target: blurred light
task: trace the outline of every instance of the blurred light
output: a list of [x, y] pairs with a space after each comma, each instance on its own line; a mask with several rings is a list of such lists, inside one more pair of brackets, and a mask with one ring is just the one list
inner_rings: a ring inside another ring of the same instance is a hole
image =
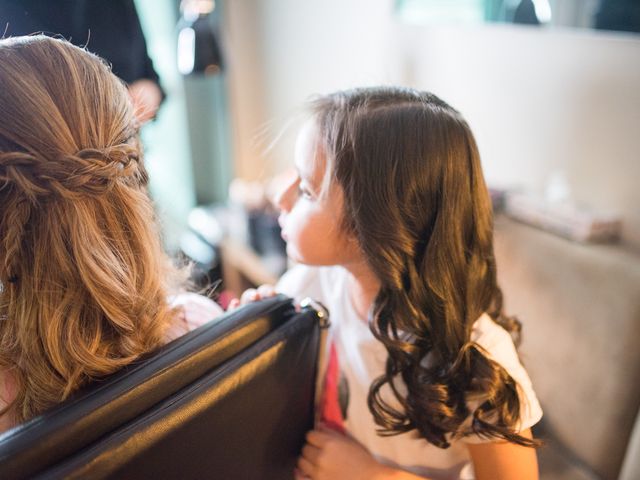
[[192, 73], [194, 67], [195, 55], [195, 31], [191, 28], [186, 27], [180, 30], [178, 37], [178, 69], [181, 74], [186, 75]]
[[533, 0], [536, 15], [538, 19], [542, 23], [547, 23], [551, 21], [552, 15], [551, 8], [548, 0]]
[[215, 8], [215, 2], [212, 0], [182, 0], [180, 8], [182, 12], [184, 17], [188, 20], [192, 21], [196, 19], [199, 15], [206, 15], [211, 13]]
[[178, 25], [178, 38], [177, 53], [178, 69], [181, 74], [186, 75], [198, 74], [213, 75], [220, 73], [223, 67], [223, 62], [213, 25], [211, 15], [215, 7], [213, 0], [182, 0], [181, 7], [182, 17]]

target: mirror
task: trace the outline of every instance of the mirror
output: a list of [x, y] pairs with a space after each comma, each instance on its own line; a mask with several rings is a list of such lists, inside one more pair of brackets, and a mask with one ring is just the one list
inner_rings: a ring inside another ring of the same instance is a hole
[[640, 1], [636, 0], [396, 0], [396, 11], [400, 18], [408, 23], [427, 24], [469, 24], [485, 22], [498, 22], [538, 26], [544, 28], [556, 26], [565, 27], [590, 28], [635, 33], [640, 33]]

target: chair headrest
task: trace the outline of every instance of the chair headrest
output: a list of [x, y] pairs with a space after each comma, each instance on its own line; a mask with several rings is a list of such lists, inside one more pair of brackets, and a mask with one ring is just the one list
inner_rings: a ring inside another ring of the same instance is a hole
[[39, 416], [0, 435], [0, 471], [15, 471], [14, 467], [28, 464], [45, 456], [52, 462], [69, 455], [136, 417], [154, 405], [193, 382], [210, 370], [220, 365], [287, 321], [297, 313], [290, 299], [282, 295], [274, 297], [244, 306], [190, 332], [110, 376], [83, 389], [68, 400]]

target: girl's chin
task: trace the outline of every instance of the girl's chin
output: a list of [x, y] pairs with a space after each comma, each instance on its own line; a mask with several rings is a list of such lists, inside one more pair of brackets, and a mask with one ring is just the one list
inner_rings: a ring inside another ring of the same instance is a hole
[[286, 250], [287, 257], [292, 261], [297, 264], [304, 264], [309, 265], [313, 264], [308, 261], [309, 259], [293, 246], [288, 242]]
[[294, 248], [290, 242], [289, 241], [286, 245], [286, 251], [287, 257], [294, 261], [299, 262], [299, 257], [298, 253], [295, 248]]

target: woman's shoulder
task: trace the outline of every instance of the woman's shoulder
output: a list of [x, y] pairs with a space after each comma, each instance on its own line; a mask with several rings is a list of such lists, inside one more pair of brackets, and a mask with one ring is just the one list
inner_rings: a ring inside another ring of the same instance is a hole
[[[0, 369], [0, 410], [8, 406], [15, 398], [17, 394], [17, 385], [14, 376], [10, 370]], [[10, 412], [6, 412], [0, 416], [0, 433], [5, 431], [15, 426], [15, 423]]]
[[191, 292], [183, 292], [173, 296], [169, 299], [170, 307], [179, 308], [181, 312], [181, 320], [186, 323], [187, 331], [192, 330], [216, 318], [224, 313], [221, 307], [212, 300], [207, 297]]

